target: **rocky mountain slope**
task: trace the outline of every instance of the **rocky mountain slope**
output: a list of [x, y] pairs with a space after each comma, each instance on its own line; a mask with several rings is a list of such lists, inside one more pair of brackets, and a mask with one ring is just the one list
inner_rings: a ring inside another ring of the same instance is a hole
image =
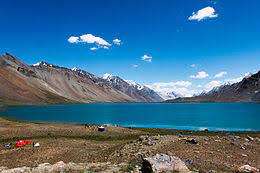
[[156, 102], [164, 100], [156, 93], [156, 92], [147, 87], [136, 83], [132, 81], [127, 80], [123, 80], [123, 79], [117, 76], [108, 75], [102, 78], [106, 80], [107, 80], [110, 85], [120, 91], [124, 93], [125, 93], [132, 98], [134, 98], [137, 100], [141, 100], [147, 102], [152, 101]]
[[[138, 90], [133, 86], [126, 82], [117, 76], [118, 81], [120, 79], [121, 83], [116, 84], [110, 80], [101, 78], [82, 70], [74, 68], [72, 69], [61, 67], [44, 62], [37, 63], [31, 66], [20, 61], [15, 57], [9, 54], [6, 54], [0, 57], [0, 102], [9, 103], [52, 103], [75, 102], [151, 102], [155, 102], [163, 100], [158, 95], [151, 90]], [[120, 84], [124, 84], [121, 87]]]
[[260, 71], [250, 76], [246, 77], [241, 81], [237, 83], [224, 85], [214, 89], [206, 93], [203, 93], [197, 96], [185, 98], [179, 98], [171, 100], [167, 100], [166, 102], [260, 102]]

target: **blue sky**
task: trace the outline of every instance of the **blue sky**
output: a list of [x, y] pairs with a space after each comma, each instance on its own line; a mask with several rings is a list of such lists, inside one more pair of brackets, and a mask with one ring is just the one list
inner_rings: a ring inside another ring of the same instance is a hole
[[[205, 90], [210, 82], [214, 85], [222, 84], [226, 81], [244, 76], [246, 72], [254, 72], [260, 69], [260, 15], [259, 10], [260, 0], [232, 0], [228, 1], [220, 0], [123, 0], [47, 0], [43, 1], [23, 0], [0, 1], [0, 49], [0, 53], [9, 52], [27, 63], [32, 64], [41, 60], [71, 68], [75, 66], [98, 75], [109, 73], [144, 84], [148, 84], [153, 88], [161, 89], [165, 84], [168, 91], [172, 87], [186, 88], [185, 92]], [[77, 41], [71, 44], [68, 40], [71, 36], [78, 37]], [[114, 44], [114, 38], [122, 42]], [[223, 75], [219, 77], [213, 77], [219, 73]], [[93, 46], [98, 50], [90, 50]], [[145, 61], [141, 57], [146, 57]]]

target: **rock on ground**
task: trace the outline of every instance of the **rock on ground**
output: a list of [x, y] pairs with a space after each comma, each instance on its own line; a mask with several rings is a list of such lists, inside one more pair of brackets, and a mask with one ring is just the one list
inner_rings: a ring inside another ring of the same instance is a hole
[[[127, 165], [121, 164], [115, 165], [108, 162], [104, 163], [71, 163], [73, 162], [67, 163], [67, 164], [62, 161], [61, 161], [52, 165], [48, 163], [39, 164], [38, 166], [33, 168], [27, 167], [21, 167], [17, 168], [9, 169], [5, 167], [0, 167], [0, 169], [1, 173], [51, 173], [55, 172], [56, 173], [75, 172], [98, 172], [107, 173], [118, 172], [122, 172], [121, 169]], [[139, 172], [138, 170], [134, 170], [133, 172]]]
[[258, 173], [259, 171], [260, 170], [254, 167], [249, 166], [251, 165], [244, 165], [238, 168], [238, 172], [243, 173]]
[[142, 172], [148, 172], [146, 173], [153, 172], [167, 172], [169, 171], [174, 172], [179, 172], [186, 173], [190, 172], [190, 171], [183, 161], [179, 158], [174, 156], [169, 156], [165, 154], [156, 154], [155, 156], [146, 158], [143, 160], [142, 167]]

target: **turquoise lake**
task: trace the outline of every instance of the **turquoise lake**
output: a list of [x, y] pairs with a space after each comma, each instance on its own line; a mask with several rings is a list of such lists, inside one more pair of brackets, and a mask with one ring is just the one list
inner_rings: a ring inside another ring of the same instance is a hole
[[190, 104], [186, 103], [182, 104], [181, 103], [175, 104], [151, 103], [133, 103], [129, 104], [125, 103], [103, 103], [99, 104], [77, 104], [33, 106], [13, 106], [0, 109], [0, 115], [6, 117], [22, 120], [49, 122], [81, 123], [110, 124], [130, 127], [162, 128], [200, 130], [205, 129], [221, 131], [223, 130], [238, 131], [248, 130], [253, 131], [260, 131], [260, 104], [248, 103], [194, 103]]

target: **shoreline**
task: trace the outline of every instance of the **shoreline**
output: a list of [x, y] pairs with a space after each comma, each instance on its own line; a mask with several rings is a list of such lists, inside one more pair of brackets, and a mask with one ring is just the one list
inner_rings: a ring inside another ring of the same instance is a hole
[[32, 103], [14, 102], [0, 102], [0, 107], [3, 106], [34, 106], [57, 105], [78, 104], [187, 104], [208, 104], [206, 103], [219, 104], [223, 103], [226, 104], [238, 103], [253, 104], [260, 104], [260, 102], [258, 101], [195, 101], [177, 102], [167, 102], [167, 100], [159, 102], [134, 102], [136, 101], [128, 102], [95, 102], [97, 101], [89, 102], [66, 102], [48, 103]]
[[[0, 119], [4, 119], [10, 121], [24, 123], [47, 124], [45, 125], [51, 124], [56, 125], [54, 124], [67, 125], [76, 125], [81, 126], [85, 125], [98, 126], [109, 126], [125, 128], [134, 129], [148, 129], [161, 131], [162, 130], [166, 130], [172, 132], [187, 132], [200, 133], [204, 132], [211, 133], [227, 133], [240, 134], [255, 134], [260, 133], [260, 130], [250, 130], [252, 129], [244, 130], [227, 130], [230, 128], [219, 128], [199, 127], [192, 127], [191, 129], [187, 128], [165, 128], [158, 126], [158, 127], [138, 126], [132, 125], [134, 126], [126, 125], [127, 126], [117, 124], [113, 124], [107, 123], [109, 124], [87, 123], [72, 122], [52, 121], [35, 121], [18, 119], [13, 117], [5, 116], [1, 116], [0, 114]], [[218, 130], [213, 130], [215, 129], [220, 129]]]

